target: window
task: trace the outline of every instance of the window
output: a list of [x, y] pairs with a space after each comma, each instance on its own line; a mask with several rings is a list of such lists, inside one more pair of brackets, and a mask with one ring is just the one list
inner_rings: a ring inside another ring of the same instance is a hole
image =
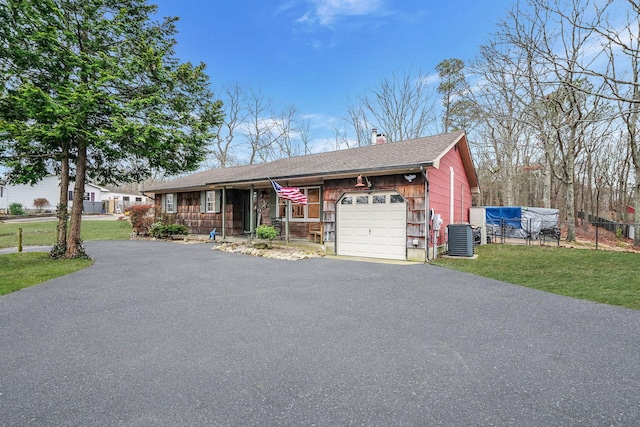
[[215, 191], [206, 191], [206, 212], [215, 212], [216, 203], [215, 202], [216, 200], [215, 195]]
[[174, 195], [175, 194], [170, 193], [165, 195], [165, 211], [168, 212], [175, 212]]
[[68, 200], [71, 201], [73, 200], [73, 192], [74, 191], [70, 190], [68, 192]]
[[404, 203], [404, 200], [402, 196], [398, 195], [391, 195], [390, 198], [390, 203]]
[[124, 202], [128, 202], [130, 201], [130, 197], [128, 196], [123, 196], [123, 200]]
[[307, 219], [320, 219], [320, 188], [308, 188], [307, 191], [307, 206], [306, 204], [307, 212]]
[[386, 195], [374, 195], [373, 198], [373, 203], [376, 204], [385, 204], [386, 202]]
[[0, 198], [3, 198], [4, 196], [4, 187], [2, 186], [0, 186]]
[[341, 204], [345, 205], [349, 205], [353, 204], [353, 200], [351, 196], [347, 196], [342, 199]]
[[202, 190], [200, 193], [200, 213], [221, 213], [221, 190]]
[[357, 196], [356, 199], [356, 204], [367, 204], [369, 203], [369, 199], [367, 195], [363, 196]]
[[[316, 221], [320, 219], [320, 206], [321, 200], [319, 187], [308, 187], [306, 188], [300, 188], [299, 191], [307, 196], [307, 204], [305, 205], [291, 203], [290, 214], [290, 219], [294, 221]], [[278, 217], [285, 217], [286, 200], [278, 198]]]
[[142, 202], [142, 197], [135, 197], [135, 201], [138, 202]]

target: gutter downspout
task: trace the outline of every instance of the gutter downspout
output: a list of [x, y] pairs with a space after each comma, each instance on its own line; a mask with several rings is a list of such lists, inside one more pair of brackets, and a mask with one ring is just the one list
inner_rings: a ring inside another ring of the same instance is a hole
[[420, 166], [420, 170], [425, 180], [425, 262], [429, 262], [429, 237], [430, 233], [429, 226], [430, 221], [429, 194], [429, 183], [427, 173], [423, 166]]

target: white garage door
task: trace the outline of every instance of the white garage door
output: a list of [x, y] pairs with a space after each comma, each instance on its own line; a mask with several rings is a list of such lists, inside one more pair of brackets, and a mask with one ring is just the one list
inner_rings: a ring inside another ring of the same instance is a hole
[[370, 193], [349, 193], [337, 202], [337, 254], [342, 255], [406, 260], [406, 201], [396, 192], [374, 192]]

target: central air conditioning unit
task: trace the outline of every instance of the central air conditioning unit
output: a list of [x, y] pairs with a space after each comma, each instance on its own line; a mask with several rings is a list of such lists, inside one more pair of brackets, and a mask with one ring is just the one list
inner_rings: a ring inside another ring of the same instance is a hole
[[472, 228], [470, 224], [448, 224], [448, 250], [447, 254], [450, 256], [473, 257], [474, 253], [474, 248]]

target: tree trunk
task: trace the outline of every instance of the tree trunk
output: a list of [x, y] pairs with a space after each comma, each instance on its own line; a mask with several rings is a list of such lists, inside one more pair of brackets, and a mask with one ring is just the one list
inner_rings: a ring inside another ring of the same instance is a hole
[[545, 139], [544, 146], [544, 160], [543, 181], [543, 185], [542, 206], [545, 208], [551, 208], [551, 204], [552, 182], [553, 175], [552, 166], [551, 162], [552, 162], [551, 148]]
[[503, 183], [504, 187], [504, 196], [503, 200], [505, 206], [514, 206], [514, 184], [513, 180], [515, 179], [511, 170], [512, 166], [510, 163], [511, 159], [508, 160], [510, 161], [506, 162], [507, 168], [505, 171], [504, 177], [505, 179]]
[[[629, 136], [631, 147], [635, 181], [634, 186], [634, 211], [634, 238], [633, 245], [640, 248], [640, 147], [637, 138], [636, 129], [629, 126]], [[638, 123], [638, 115], [636, 114], [633, 123]], [[626, 202], [622, 209], [626, 214], [627, 206]]]
[[566, 188], [566, 196], [567, 218], [568, 226], [567, 241], [576, 241], [575, 228], [575, 160], [576, 132], [575, 126], [573, 127], [570, 134], [566, 158], [565, 182]]
[[[637, 130], [640, 119], [640, 114], [636, 108], [629, 116], [626, 121], [628, 133], [628, 138], [634, 171], [635, 182], [634, 201], [634, 240], [633, 245], [640, 248], [640, 143]], [[640, 101], [640, 89], [636, 83], [633, 90], [633, 101]], [[634, 70], [634, 81], [638, 83], [638, 69]], [[622, 210], [626, 212], [627, 208], [626, 203]]]
[[588, 158], [587, 171], [587, 190], [586, 188], [588, 199], [588, 208], [583, 209], [584, 213], [585, 219], [588, 220], [587, 212], [591, 213], [593, 218], [598, 218], [599, 213], [595, 211], [595, 198], [594, 191], [595, 185], [595, 180], [593, 175], [595, 167], [592, 161], [591, 154], [590, 152]]
[[634, 207], [635, 211], [634, 216], [634, 236], [633, 245], [636, 247], [640, 247], [640, 167], [636, 166], [635, 169], [635, 178]]
[[52, 258], [58, 259], [66, 253], [67, 247], [67, 231], [68, 209], [68, 198], [69, 176], [69, 160], [65, 152], [61, 161], [59, 201], [56, 214], [58, 221], [56, 229], [57, 236], [56, 243], [52, 249], [50, 254]]
[[81, 226], [86, 176], [87, 154], [87, 150], [85, 145], [82, 143], [78, 150], [78, 156], [76, 162], [76, 175], [74, 189], [69, 236], [65, 258], [84, 258], [88, 257], [82, 245], [81, 234]]

